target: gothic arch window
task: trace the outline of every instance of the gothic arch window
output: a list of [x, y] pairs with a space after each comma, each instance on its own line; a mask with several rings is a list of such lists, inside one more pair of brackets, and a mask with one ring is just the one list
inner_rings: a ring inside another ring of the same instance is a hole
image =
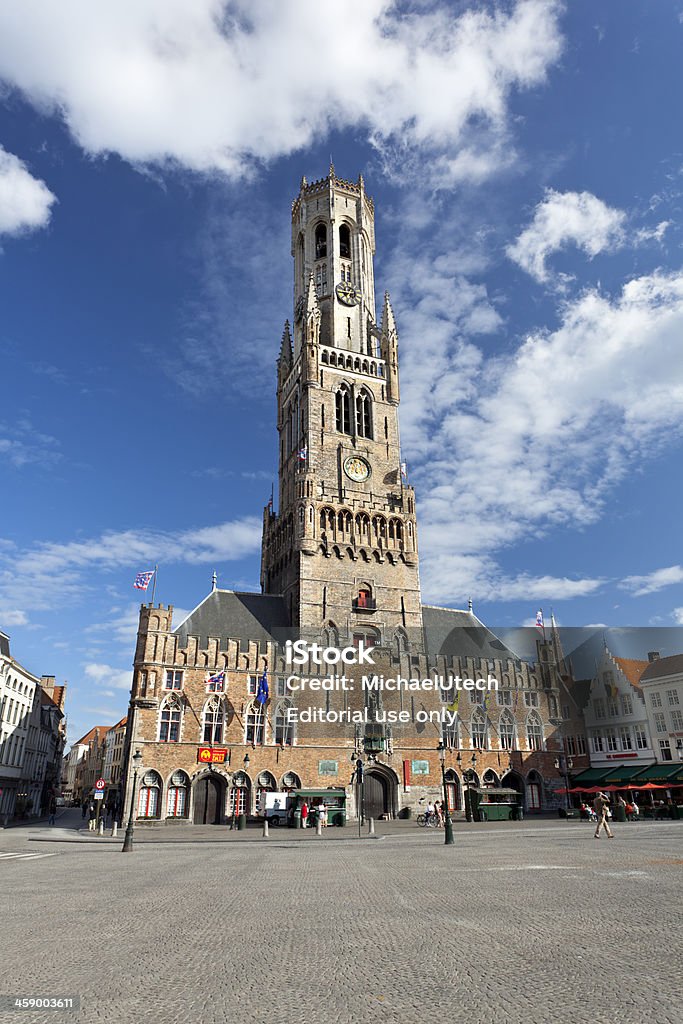
[[265, 727], [266, 717], [264, 705], [253, 700], [248, 706], [246, 711], [245, 730], [245, 743], [251, 744], [252, 746], [261, 745], [265, 742]]
[[459, 720], [457, 716], [452, 720], [444, 720], [442, 728], [442, 739], [444, 746], [450, 749], [458, 749], [460, 745], [459, 740]]
[[180, 738], [181, 723], [182, 717], [182, 706], [179, 697], [173, 693], [165, 699], [161, 705], [159, 725], [159, 742], [178, 742]]
[[509, 710], [504, 710], [501, 715], [499, 722], [499, 733], [501, 749], [508, 750], [516, 750], [516, 738], [515, 721], [513, 715]]
[[495, 787], [499, 786], [499, 779], [496, 773], [493, 769], [487, 769], [484, 773], [482, 779], [482, 783], [484, 787]]
[[324, 351], [321, 354], [321, 359], [322, 363], [329, 364], [329, 356], [326, 350], [322, 350]]
[[325, 224], [319, 223], [315, 229], [315, 260], [322, 259], [327, 257], [327, 228]]
[[542, 798], [541, 794], [542, 780], [538, 772], [533, 770], [528, 773], [526, 784], [527, 809], [531, 811], [540, 811], [542, 807]]
[[387, 530], [387, 523], [383, 516], [377, 516], [373, 518], [373, 526], [375, 537], [381, 541], [386, 540]]
[[373, 438], [372, 419], [372, 404], [370, 396], [364, 388], [356, 397], [356, 428], [358, 436], [369, 438]]
[[338, 390], [335, 397], [336, 419], [336, 431], [346, 434], [352, 434], [351, 413], [351, 399], [350, 390], [347, 385], [342, 384]]
[[341, 224], [339, 230], [339, 256], [343, 259], [351, 259], [351, 239], [349, 226], [346, 224]]
[[361, 513], [356, 516], [356, 528], [360, 538], [369, 538], [370, 520], [366, 513]]
[[404, 629], [397, 629], [394, 635], [394, 640], [397, 652], [398, 655], [408, 652], [408, 639]]
[[348, 356], [346, 360], [346, 368], [352, 370], [353, 368], [353, 360], [351, 356]]
[[208, 744], [220, 744], [223, 740], [224, 725], [225, 719], [223, 702], [221, 698], [216, 696], [208, 700], [204, 706], [202, 726], [202, 742]]
[[526, 727], [528, 747], [529, 750], [540, 751], [544, 749], [543, 732], [542, 724], [540, 716], [536, 711], [531, 711], [527, 717]]
[[488, 730], [486, 717], [480, 708], [476, 708], [473, 712], [471, 718], [471, 739], [473, 748], [485, 750], [488, 749]]
[[370, 373], [375, 376], [377, 375], [377, 367], [375, 363], [374, 362], [370, 364]]
[[331, 352], [330, 355], [329, 359], [330, 365], [336, 366], [337, 364], [337, 357], [335, 352]]
[[250, 795], [251, 783], [247, 774], [240, 770], [233, 775], [232, 784], [229, 788], [229, 812], [231, 816], [238, 814], [249, 813], [250, 807]]
[[368, 583], [364, 582], [360, 584], [357, 595], [357, 608], [370, 608], [372, 605], [372, 586]]
[[168, 817], [183, 818], [188, 817], [188, 808], [189, 778], [184, 771], [180, 770], [174, 772], [170, 778], [167, 793], [167, 802], [166, 812]]
[[161, 810], [161, 790], [162, 786], [161, 779], [157, 771], [149, 770], [144, 773], [138, 795], [138, 818], [159, 818]]
[[549, 714], [550, 718], [558, 718], [558, 705], [556, 697], [551, 694], [548, 697], [548, 702]]
[[354, 627], [353, 634], [353, 646], [357, 648], [362, 640], [366, 649], [372, 647], [378, 646], [381, 640], [381, 636], [378, 630], [370, 627]]
[[275, 743], [281, 746], [292, 746], [294, 742], [294, 722], [289, 720], [288, 713], [289, 709], [293, 707], [292, 701], [288, 699], [284, 699], [277, 705], [273, 721], [275, 734], [274, 739]]
[[283, 792], [302, 788], [301, 787], [301, 780], [297, 773], [289, 771], [283, 775], [281, 784]]
[[266, 810], [265, 799], [267, 793], [276, 791], [276, 780], [270, 771], [261, 771], [256, 780], [256, 812], [264, 815]]

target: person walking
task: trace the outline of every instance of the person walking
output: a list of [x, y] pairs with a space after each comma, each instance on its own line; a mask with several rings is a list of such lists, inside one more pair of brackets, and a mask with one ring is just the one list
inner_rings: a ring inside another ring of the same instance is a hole
[[56, 799], [54, 795], [50, 796], [48, 811], [49, 809], [49, 816], [48, 823], [50, 826], [54, 826], [56, 822], [56, 807], [57, 809]]
[[603, 827], [607, 834], [608, 838], [614, 838], [614, 834], [610, 830], [607, 818], [607, 814], [609, 809], [609, 798], [605, 793], [601, 792], [596, 797], [593, 804], [594, 809], [597, 816], [597, 820], [596, 831], [594, 836], [595, 840], [600, 838], [600, 831]]
[[302, 828], [306, 830], [309, 811], [308, 804], [304, 801], [301, 808], [301, 812]]

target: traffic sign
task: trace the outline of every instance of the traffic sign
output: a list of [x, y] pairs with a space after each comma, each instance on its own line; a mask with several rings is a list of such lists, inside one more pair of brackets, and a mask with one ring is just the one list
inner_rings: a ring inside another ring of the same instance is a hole
[[97, 800], [103, 800], [104, 798], [104, 792], [101, 790], [94, 792], [94, 799]]
[[104, 779], [101, 778], [96, 781], [95, 786], [96, 790], [102, 790], [106, 787], [106, 783]]

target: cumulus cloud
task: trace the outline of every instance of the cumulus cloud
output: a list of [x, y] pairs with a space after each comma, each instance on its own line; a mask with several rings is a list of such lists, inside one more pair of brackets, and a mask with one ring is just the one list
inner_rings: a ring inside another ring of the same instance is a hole
[[0, 146], [0, 236], [15, 236], [44, 227], [49, 223], [52, 205], [56, 202], [56, 198], [43, 181], [33, 177], [25, 164], [17, 157]]
[[[403, 438], [419, 500], [422, 578], [427, 598], [440, 601], [462, 600], [470, 592], [485, 598], [582, 596], [601, 585], [598, 579], [574, 580], [507, 578], [493, 556], [508, 546], [552, 530], [583, 527], [599, 519], [609, 491], [623, 476], [632, 462], [680, 439], [683, 421], [683, 272], [655, 273], [629, 281], [615, 298], [590, 289], [564, 305], [557, 330], [533, 333], [509, 354], [488, 357], [462, 325], [473, 309], [465, 301], [460, 313], [445, 320], [437, 310], [413, 314], [410, 275], [402, 281], [406, 316], [398, 315], [402, 336], [403, 398], [410, 415], [403, 418]], [[491, 310], [486, 294], [479, 292], [477, 302], [482, 311]], [[437, 360], [429, 373], [420, 372], [421, 361]], [[437, 336], [436, 355], [431, 350], [433, 333]]]
[[646, 575], [635, 575], [627, 577], [622, 581], [621, 586], [632, 592], [634, 596], [642, 596], [657, 592], [669, 586], [683, 583], [683, 568], [680, 564], [656, 570]]
[[[129, 669], [117, 669], [107, 664], [97, 663], [87, 663], [84, 667], [84, 673], [87, 678], [92, 680], [100, 687], [112, 687], [116, 689], [130, 690], [132, 679], [132, 671]], [[109, 695], [106, 691], [103, 695]]]
[[614, 250], [624, 243], [626, 215], [623, 211], [610, 207], [589, 192], [568, 192], [562, 193], [548, 189], [542, 202], [537, 205], [531, 223], [506, 250], [509, 257], [539, 282], [546, 282], [551, 277], [545, 262], [550, 255], [572, 244], [592, 258], [600, 252]]
[[426, 0], [417, 5], [398, 5], [388, 0], [350, 0], [342, 7], [322, 6], [314, 0], [262, 0], [257, 5], [243, 0], [121, 0], [115, 7], [78, 0], [59, 6], [39, 0], [0, 7], [0, 76], [38, 107], [58, 112], [82, 147], [93, 154], [116, 152], [131, 162], [174, 162], [195, 170], [241, 175], [255, 163], [294, 152], [334, 129], [360, 125], [380, 148], [432, 147], [440, 153], [440, 173], [452, 179], [482, 175], [494, 171], [506, 133], [511, 92], [540, 84], [562, 50], [557, 20], [562, 6], [552, 0], [519, 0], [506, 8], [485, 10], [474, 4], [457, 14], [449, 2]]
[[24, 626], [28, 624], [29, 620], [27, 615], [23, 610], [17, 609], [0, 609], [0, 630], [4, 630], [9, 627], [16, 626]]
[[[4, 553], [0, 548], [0, 598], [8, 603], [22, 594], [26, 607], [49, 608], [56, 598], [62, 601], [82, 595], [86, 573], [90, 578], [95, 570], [105, 573], [126, 566], [133, 572], [142, 564], [167, 563], [217, 563], [237, 560], [257, 552], [260, 546], [262, 523], [259, 517], [254, 516], [174, 533], [150, 530], [111, 531], [94, 538], [61, 543], [53, 542], [38, 543], [22, 551], [9, 548]], [[122, 610], [117, 624], [122, 637], [129, 635], [133, 614], [130, 608]]]

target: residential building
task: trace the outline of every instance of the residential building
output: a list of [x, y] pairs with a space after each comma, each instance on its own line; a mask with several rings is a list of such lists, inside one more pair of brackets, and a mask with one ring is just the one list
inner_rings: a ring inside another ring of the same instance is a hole
[[655, 759], [660, 763], [678, 762], [683, 760], [683, 654], [660, 658], [657, 652], [652, 652], [649, 656], [649, 663], [639, 679], [644, 698], [650, 733], [653, 738]]

